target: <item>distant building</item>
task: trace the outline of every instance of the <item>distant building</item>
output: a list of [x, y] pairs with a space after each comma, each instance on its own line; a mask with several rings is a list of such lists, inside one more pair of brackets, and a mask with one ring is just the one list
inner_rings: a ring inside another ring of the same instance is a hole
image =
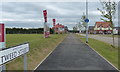
[[94, 28], [94, 33], [101, 34], [111, 34], [112, 32], [111, 23], [109, 22], [96, 22]]
[[115, 34], [120, 34], [120, 27], [114, 27], [114, 31], [113, 29], [114, 33]]
[[93, 34], [94, 32], [94, 26], [89, 26], [88, 30], [89, 34]]
[[67, 26], [62, 25], [60, 24], [56, 24], [58, 25], [53, 25], [55, 26], [51, 28], [53, 29], [55, 33], [64, 33], [68, 32], [68, 30]]

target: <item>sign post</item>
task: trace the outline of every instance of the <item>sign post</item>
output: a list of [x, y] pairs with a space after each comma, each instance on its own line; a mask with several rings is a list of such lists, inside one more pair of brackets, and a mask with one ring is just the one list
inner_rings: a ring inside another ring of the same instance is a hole
[[24, 72], [27, 72], [27, 56], [28, 55], [24, 54]]
[[86, 22], [86, 43], [88, 43], [88, 25], [89, 19], [87, 17], [84, 21]]
[[[2, 23], [0, 23], [0, 50], [4, 49], [5, 47], [5, 25]], [[5, 65], [1, 65], [0, 68], [0, 72], [4, 71], [5, 72], [6, 68], [6, 65], [4, 64]]]
[[85, 22], [87, 23], [86, 26], [86, 43], [88, 43], [88, 21], [89, 23], [88, 14], [88, 0], [86, 0], [86, 17]]
[[24, 72], [27, 72], [27, 57], [26, 53], [29, 52], [29, 43], [26, 43], [12, 47], [3, 49], [4, 50], [0, 50], [0, 66], [1, 66], [14, 59], [20, 56], [24, 55]]

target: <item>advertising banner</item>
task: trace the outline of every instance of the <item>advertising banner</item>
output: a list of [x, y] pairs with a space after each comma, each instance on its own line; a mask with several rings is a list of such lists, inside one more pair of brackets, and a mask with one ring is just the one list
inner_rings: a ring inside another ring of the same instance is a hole
[[1, 65], [16, 58], [28, 52], [29, 50], [29, 43], [27, 43], [13, 47], [4, 49], [5, 50], [0, 50], [0, 65]]
[[45, 38], [49, 37], [50, 33], [49, 23], [48, 25], [47, 20], [47, 10], [43, 10], [44, 18], [45, 22], [44, 23], [44, 36]]
[[54, 18], [53, 20], [53, 26], [55, 26], [55, 24], [56, 20]]
[[0, 48], [4, 48], [5, 46], [5, 28], [4, 24], [0, 23]]
[[45, 10], [43, 11], [44, 17], [45, 22], [47, 22], [47, 10]]

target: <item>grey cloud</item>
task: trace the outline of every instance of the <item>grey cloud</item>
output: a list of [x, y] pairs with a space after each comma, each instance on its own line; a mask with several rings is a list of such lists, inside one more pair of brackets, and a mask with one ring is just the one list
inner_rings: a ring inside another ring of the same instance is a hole
[[[2, 11], [4, 14], [3, 13], [2, 18], [8, 19], [9, 18], [14, 19], [18, 19], [22, 20], [27, 19], [35, 19], [39, 20], [39, 19], [43, 21], [43, 10], [46, 9], [47, 9], [48, 13], [48, 23], [49, 21], [51, 28], [52, 26], [52, 19], [55, 18], [57, 19], [57, 24], [58, 22], [65, 25], [66, 25], [71, 29], [80, 19], [83, 14], [84, 11], [85, 13], [85, 3], [83, 2], [37, 2], [39, 3], [35, 2], [9, 2], [7, 3], [2, 3]], [[38, 21], [33, 22], [23, 21], [5, 21], [6, 25], [6, 26], [11, 27], [15, 27], [13, 26], [18, 27], [43, 27], [43, 23], [42, 23]], [[97, 21], [100, 21], [100, 17], [102, 16], [99, 15], [94, 15], [96, 14], [90, 12], [94, 11], [97, 11], [97, 8], [101, 8], [102, 7], [100, 3], [96, 2], [90, 2], [89, 5], [89, 17], [90, 21], [89, 25], [95, 25], [93, 24]], [[57, 9], [54, 9], [55, 8]]]
[[36, 28], [43, 27], [42, 23], [43, 24], [44, 23], [36, 22], [32, 22], [20, 21], [6, 21], [5, 23], [6, 27], [17, 27], [30, 28]]

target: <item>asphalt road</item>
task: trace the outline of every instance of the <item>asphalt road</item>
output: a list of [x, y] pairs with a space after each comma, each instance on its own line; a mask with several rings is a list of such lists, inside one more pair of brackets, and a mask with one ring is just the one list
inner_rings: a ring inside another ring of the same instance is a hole
[[[111, 37], [106, 37], [98, 35], [90, 35], [89, 33], [88, 37], [91, 38], [95, 39], [108, 43], [112, 45], [113, 43], [113, 38]], [[120, 42], [120, 38], [114, 38], [115, 42], [115, 46], [119, 46], [118, 42], [119, 44]], [[79, 35], [86, 36], [85, 34], [81, 34]]]
[[[55, 50], [47, 57], [48, 58], [44, 60], [36, 70], [105, 70], [104, 72], [110, 72], [110, 71], [106, 71], [109, 70], [116, 70], [116, 69], [100, 56], [88, 46], [80, 41], [75, 35], [71, 34], [69, 34], [63, 42], [57, 46]], [[81, 72], [83, 71], [78, 71]], [[68, 71], [64, 71], [66, 72]], [[72, 71], [74, 72], [76, 71]], [[112, 72], [114, 71], [111, 71]]]

